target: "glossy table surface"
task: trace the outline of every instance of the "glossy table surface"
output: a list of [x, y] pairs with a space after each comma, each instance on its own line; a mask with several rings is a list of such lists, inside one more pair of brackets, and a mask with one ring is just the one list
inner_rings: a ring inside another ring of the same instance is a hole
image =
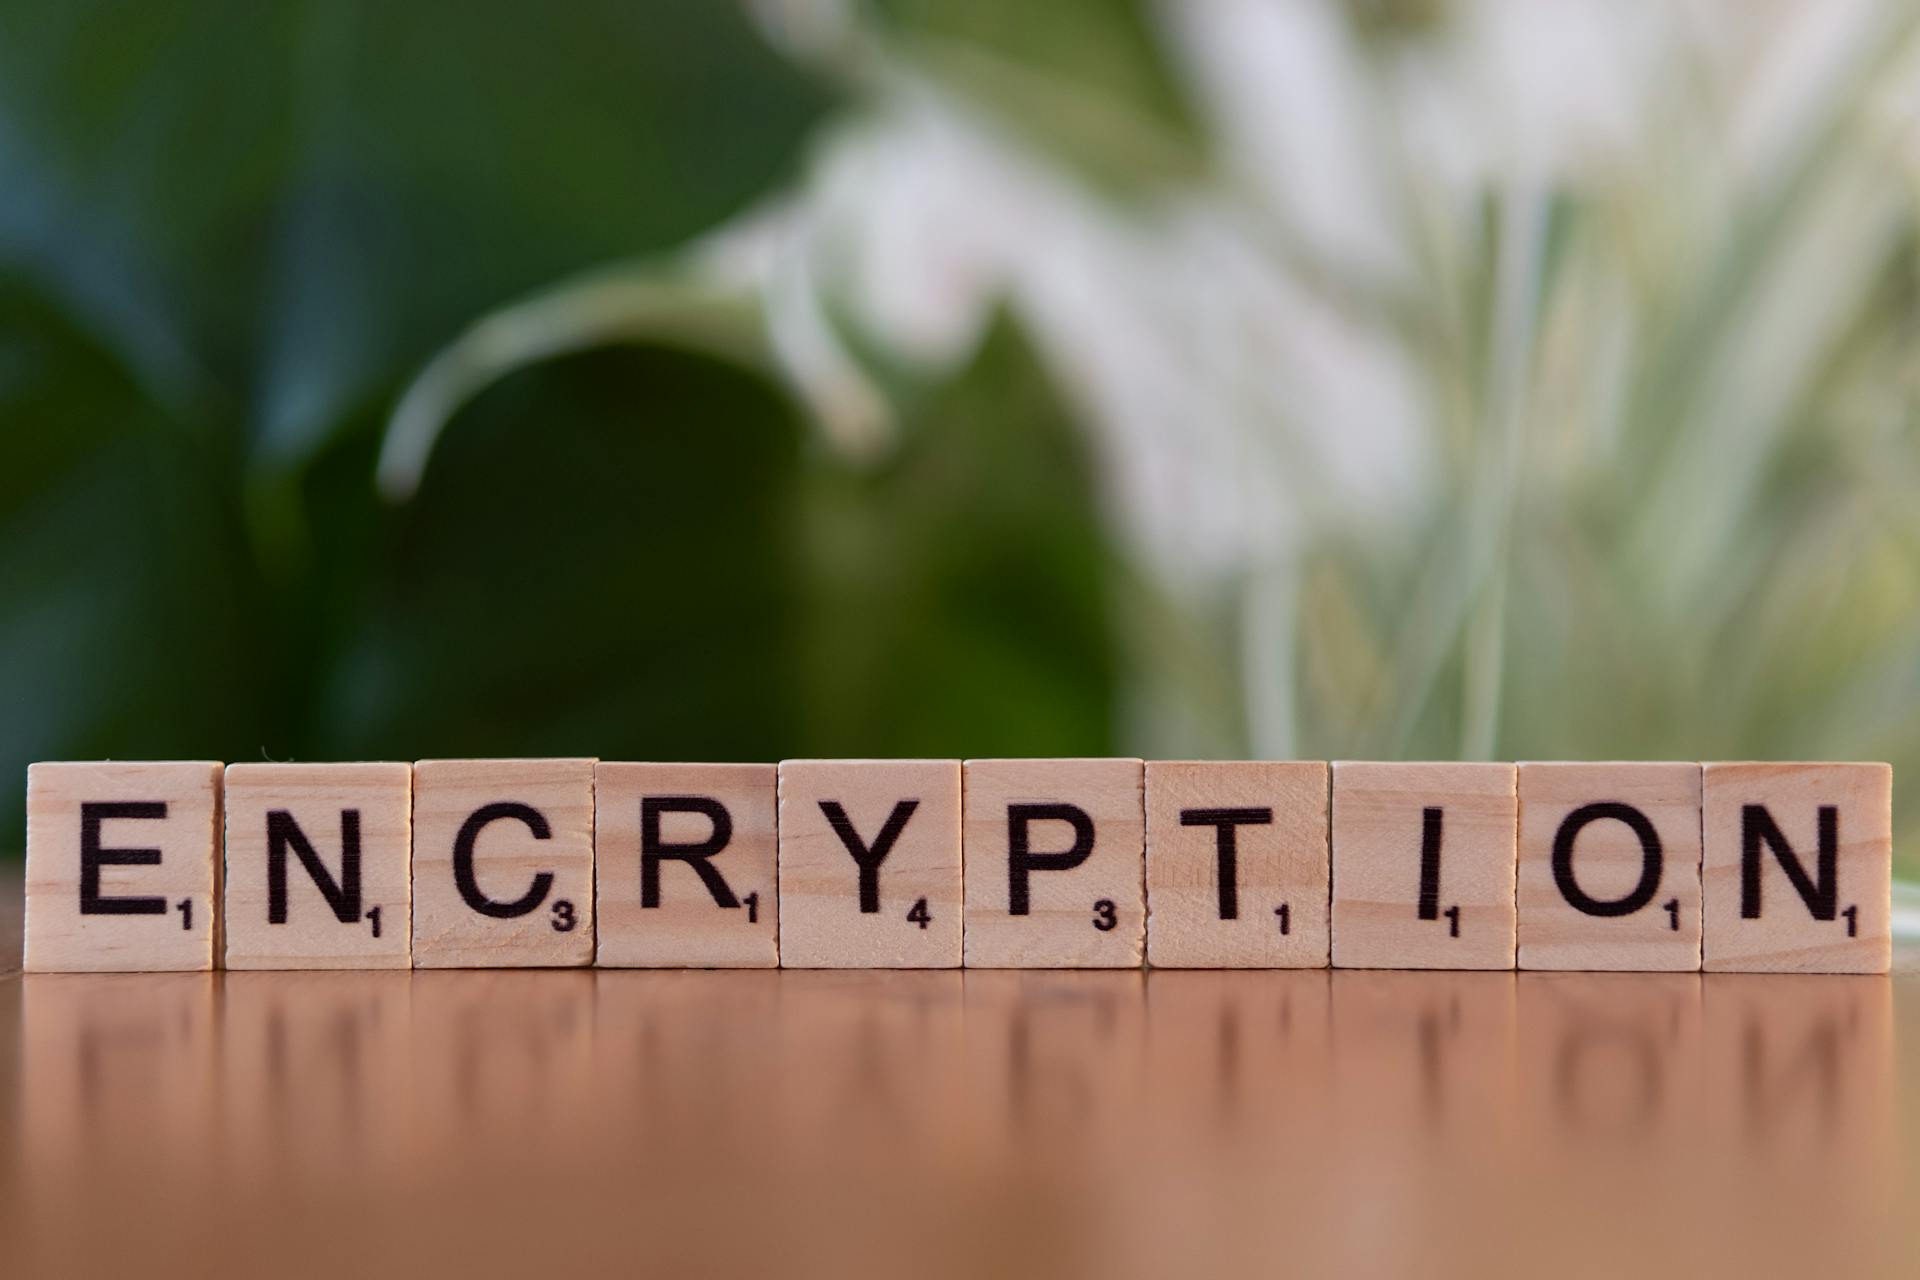
[[17, 868], [0, 901], [0, 1274], [519, 1274], [577, 1272], [1161, 1276], [1212, 1271], [1483, 1275], [1920, 1274], [1920, 973], [1909, 955], [1892, 978], [1378, 973], [451, 972], [19, 977]]

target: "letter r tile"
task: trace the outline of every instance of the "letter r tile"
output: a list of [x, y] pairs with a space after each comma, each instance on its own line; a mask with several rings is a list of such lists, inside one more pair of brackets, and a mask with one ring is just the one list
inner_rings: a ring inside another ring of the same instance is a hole
[[595, 870], [598, 936], [596, 963], [603, 968], [774, 968], [779, 964], [776, 822], [776, 768], [773, 764], [601, 762], [595, 769]]

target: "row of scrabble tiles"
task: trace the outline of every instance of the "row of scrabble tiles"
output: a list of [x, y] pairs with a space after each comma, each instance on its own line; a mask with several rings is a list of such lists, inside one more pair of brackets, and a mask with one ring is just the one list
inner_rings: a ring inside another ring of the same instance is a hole
[[1890, 964], [1891, 768], [1882, 764], [1144, 762], [1133, 759], [787, 761], [777, 766], [535, 759], [342, 764], [44, 763], [29, 767], [25, 969], [45, 971], [551, 966], [676, 967], [1291, 967], [1884, 972]]

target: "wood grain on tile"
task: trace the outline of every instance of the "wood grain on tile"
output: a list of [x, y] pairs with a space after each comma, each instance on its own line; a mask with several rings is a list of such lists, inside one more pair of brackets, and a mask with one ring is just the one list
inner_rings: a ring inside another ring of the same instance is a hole
[[413, 962], [416, 968], [557, 967], [589, 965], [594, 952], [593, 817], [593, 759], [519, 759], [515, 760], [434, 760], [417, 762], [413, 769]]
[[214, 969], [219, 955], [221, 766], [214, 762], [49, 762], [31, 764], [28, 771], [24, 968], [29, 971], [177, 971]]
[[595, 869], [597, 892], [597, 965], [609, 967], [776, 967], [779, 963], [776, 816], [776, 767], [771, 764], [601, 762], [596, 768]]
[[959, 760], [792, 760], [779, 765], [779, 848], [780, 962], [787, 968], [957, 968], [962, 959], [961, 766]]
[[1704, 767], [1703, 798], [1705, 932], [1704, 968], [1717, 971], [1880, 973], [1890, 966], [1891, 816], [1891, 767], [1881, 763], [1710, 763]]
[[225, 899], [226, 965], [232, 969], [351, 969], [408, 968], [410, 964], [411, 766], [405, 763], [243, 764], [228, 765], [225, 776], [226, 825]]
[[1308, 968], [1329, 964], [1328, 769], [1322, 762], [1197, 762], [1149, 761], [1145, 766], [1149, 962], [1159, 968]]
[[1512, 764], [1335, 762], [1332, 767], [1332, 961], [1336, 968], [1511, 969], [1515, 961], [1515, 768]]
[[1522, 969], [1691, 971], [1700, 968], [1701, 927], [1700, 884], [1701, 767], [1696, 763], [1528, 763], [1518, 766], [1519, 813], [1518, 874], [1518, 965]]
[[965, 962], [968, 967], [1097, 968], [1134, 967], [1142, 964], [1144, 948], [1144, 826], [1143, 763], [1136, 759], [1002, 759], [966, 761], [964, 782]]

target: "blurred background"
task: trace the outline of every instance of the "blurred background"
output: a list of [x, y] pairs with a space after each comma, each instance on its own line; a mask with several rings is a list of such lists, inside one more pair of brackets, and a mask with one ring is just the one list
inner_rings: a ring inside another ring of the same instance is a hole
[[[569, 4], [0, 1], [0, 773], [41, 758], [329, 759], [561, 753], [633, 758], [1132, 753], [1151, 756], [1886, 759], [1920, 777], [1920, 14], [1901, 2], [1288, 0], [570, 0]], [[0, 788], [0, 850], [22, 846], [21, 787]], [[1920, 808], [1896, 798], [1897, 846], [1911, 878]]]

